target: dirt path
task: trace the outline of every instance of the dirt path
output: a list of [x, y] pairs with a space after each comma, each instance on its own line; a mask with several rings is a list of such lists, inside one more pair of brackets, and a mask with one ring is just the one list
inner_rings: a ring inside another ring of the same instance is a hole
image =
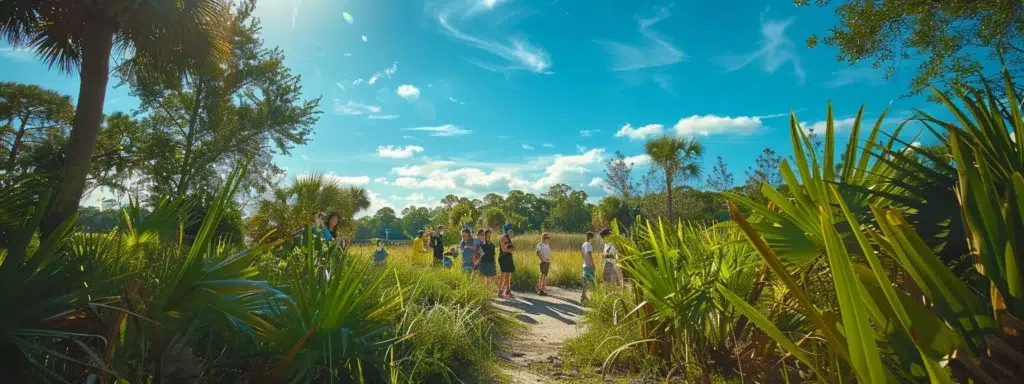
[[546, 383], [554, 380], [536, 373], [529, 366], [535, 363], [561, 365], [560, 350], [565, 340], [577, 336], [581, 331], [579, 324], [584, 310], [579, 305], [580, 291], [576, 290], [549, 287], [548, 292], [549, 296], [540, 296], [533, 293], [518, 293], [515, 298], [507, 300], [495, 299], [494, 303], [497, 308], [511, 313], [526, 326], [518, 338], [509, 341], [509, 355], [505, 357], [509, 364], [504, 372], [516, 383]]

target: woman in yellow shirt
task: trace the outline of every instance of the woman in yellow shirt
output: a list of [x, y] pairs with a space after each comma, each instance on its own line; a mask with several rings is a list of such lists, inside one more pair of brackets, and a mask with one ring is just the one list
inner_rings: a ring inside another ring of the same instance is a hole
[[426, 251], [424, 247], [424, 231], [420, 229], [417, 233], [417, 237], [413, 241], [412, 248], [413, 246], [413, 260], [417, 262], [425, 258], [424, 255], [426, 255]]

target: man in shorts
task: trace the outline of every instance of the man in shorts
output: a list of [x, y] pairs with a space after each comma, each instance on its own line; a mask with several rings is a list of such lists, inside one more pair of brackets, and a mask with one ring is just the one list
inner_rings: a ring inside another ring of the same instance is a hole
[[536, 246], [536, 254], [540, 263], [540, 276], [538, 280], [537, 294], [541, 296], [547, 296], [546, 289], [546, 280], [550, 267], [551, 251], [549, 243], [550, 243], [550, 235], [545, 232], [542, 236], [541, 242]]
[[443, 265], [444, 255], [444, 247], [442, 237], [444, 233], [444, 225], [438, 226], [436, 231], [430, 238], [430, 247], [433, 252], [433, 265], [438, 266]]

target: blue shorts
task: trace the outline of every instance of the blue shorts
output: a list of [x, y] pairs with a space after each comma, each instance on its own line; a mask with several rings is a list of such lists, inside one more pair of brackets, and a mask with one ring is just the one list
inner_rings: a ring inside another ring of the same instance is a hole
[[594, 284], [596, 281], [596, 268], [593, 266], [583, 266], [583, 284]]

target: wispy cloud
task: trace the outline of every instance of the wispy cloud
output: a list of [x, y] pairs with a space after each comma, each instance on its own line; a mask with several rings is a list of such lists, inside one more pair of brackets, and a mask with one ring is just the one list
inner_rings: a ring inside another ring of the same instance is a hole
[[362, 34], [361, 39], [364, 43], [368, 41], [368, 40], [367, 36], [363, 35]]
[[354, 115], [375, 114], [379, 113], [383, 110], [380, 106], [364, 104], [350, 100], [344, 103], [337, 99], [335, 99], [334, 109], [336, 113], [347, 115]]
[[345, 90], [346, 89], [343, 83], [339, 82], [335, 82], [336, 86], [337, 86], [343, 90]]
[[759, 62], [763, 71], [769, 73], [774, 73], [788, 63], [792, 66], [793, 72], [799, 79], [802, 84], [807, 75], [801, 64], [800, 59], [796, 51], [797, 45], [786, 36], [786, 30], [794, 23], [794, 17], [783, 20], [767, 20], [762, 13], [760, 21], [761, 27], [760, 31], [761, 39], [759, 48], [749, 53], [736, 55], [732, 54], [718, 57], [717, 60], [723, 65], [727, 72], [739, 70], [755, 62]]
[[373, 115], [367, 116], [367, 119], [376, 120], [389, 120], [396, 119], [400, 117], [399, 115], [391, 114], [387, 114], [383, 115]]
[[613, 58], [615, 62], [612, 68], [613, 71], [629, 71], [646, 68], [669, 66], [683, 61], [686, 57], [684, 53], [677, 48], [665, 37], [651, 29], [652, 26], [666, 19], [671, 16], [670, 7], [660, 7], [655, 9], [655, 14], [650, 17], [636, 17], [640, 33], [644, 38], [643, 43], [635, 45], [612, 41], [598, 41]]
[[534, 150], [535, 148], [527, 144], [522, 144], [522, 148], [526, 150]]
[[591, 137], [596, 133], [598, 133], [602, 131], [598, 129], [593, 129], [595, 130], [580, 130], [579, 133], [581, 137]]
[[508, 37], [506, 42], [472, 35], [453, 25], [453, 20], [467, 21], [478, 12], [494, 9], [498, 2], [484, 2], [472, 3], [456, 3], [438, 12], [435, 19], [448, 35], [478, 49], [485, 51], [504, 60], [504, 63], [495, 65], [474, 60], [469, 61], [482, 68], [494, 71], [501, 72], [516, 70], [525, 70], [536, 73], [551, 74], [550, 68], [552, 64], [550, 56], [545, 50], [529, 43], [525, 38], [517, 37]]
[[376, 83], [380, 78], [384, 77], [391, 78], [397, 71], [397, 66], [398, 62], [397, 61], [392, 64], [392, 66], [376, 72], [370, 76], [369, 80], [362, 79], [362, 78], [354, 80], [351, 85], [358, 85], [366, 83], [372, 85]]
[[391, 145], [377, 147], [379, 157], [400, 159], [409, 158], [415, 154], [424, 151], [424, 147], [413, 145], [408, 145], [404, 147]]
[[543, 143], [542, 146], [546, 148], [554, 148], [555, 146], [554, 144], [550, 143]]
[[459, 105], [464, 105], [467, 103], [458, 100], [453, 97], [449, 97], [449, 100], [454, 103], [461, 104]]
[[884, 84], [885, 76], [885, 71], [869, 67], [851, 67], [841, 69], [833, 72], [830, 79], [824, 83], [824, 87], [833, 88], [858, 83], [866, 83], [873, 86]]
[[650, 124], [639, 127], [634, 127], [627, 123], [616, 132], [615, 137], [626, 137], [632, 140], [645, 140], [651, 137], [663, 134], [665, 128], [660, 124]]
[[472, 131], [464, 129], [458, 126], [451, 124], [446, 124], [439, 126], [433, 126], [409, 128], [403, 129], [407, 131], [412, 131], [429, 132], [429, 136], [444, 137], [466, 135], [472, 133]]
[[34, 55], [33, 51], [23, 48], [18, 48], [7, 46], [9, 47], [0, 47], [0, 56], [16, 60], [23, 61], [28, 61], [33, 59]]
[[410, 101], [418, 99], [420, 95], [420, 90], [413, 85], [409, 84], [404, 84], [399, 86], [396, 90], [397, 95], [405, 99]]
[[650, 163], [651, 159], [649, 155], [645, 154], [641, 154], [639, 155], [624, 157], [623, 161], [627, 164], [631, 166], [638, 166]]
[[292, 29], [295, 29], [297, 23], [297, 19], [300, 9], [302, 5], [302, 0], [292, 0], [291, 23]]

